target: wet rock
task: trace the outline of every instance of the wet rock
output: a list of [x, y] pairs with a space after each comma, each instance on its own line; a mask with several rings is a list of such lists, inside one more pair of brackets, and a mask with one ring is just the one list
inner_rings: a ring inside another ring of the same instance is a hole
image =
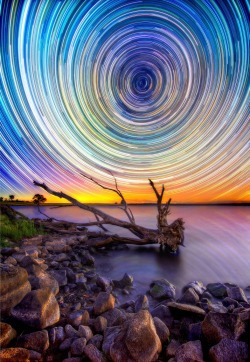
[[168, 307], [163, 305], [159, 305], [161, 306], [157, 306], [151, 313], [152, 317], [157, 317], [165, 323], [168, 328], [170, 328], [172, 325], [174, 319]]
[[88, 342], [93, 336], [93, 333], [91, 329], [89, 328], [91, 327], [80, 325], [78, 331], [78, 332], [80, 336], [85, 338]]
[[214, 297], [218, 298], [222, 298], [227, 296], [227, 289], [225, 285], [221, 283], [211, 283], [207, 285], [207, 289]]
[[113, 309], [115, 305], [115, 299], [113, 295], [109, 293], [105, 292], [100, 292], [97, 297], [93, 306], [93, 310], [95, 315], [99, 315], [107, 311], [108, 310]]
[[169, 282], [165, 279], [162, 279], [154, 281], [150, 284], [150, 295], [155, 299], [174, 299], [175, 297], [175, 286]]
[[51, 270], [49, 273], [58, 283], [59, 286], [63, 286], [67, 285], [68, 282], [67, 277], [66, 270]]
[[139, 295], [136, 300], [135, 303], [134, 310], [136, 313], [140, 311], [141, 310], [148, 310], [149, 308], [149, 303], [148, 299], [146, 295]]
[[85, 338], [79, 338], [75, 340], [72, 344], [70, 349], [72, 354], [72, 355], [76, 355], [79, 356], [83, 354], [84, 348], [85, 347], [87, 342]]
[[111, 359], [115, 361], [124, 361], [128, 360], [136, 362], [152, 362], [157, 360], [158, 356], [162, 349], [160, 340], [158, 336], [154, 325], [153, 320], [149, 312], [145, 310], [141, 310], [141, 311], [133, 315], [133, 317], [131, 318], [122, 325], [118, 334], [115, 338], [110, 350]]
[[95, 320], [93, 326], [96, 333], [100, 333], [102, 334], [105, 330], [107, 327], [107, 320], [106, 318], [102, 316], [98, 316]]
[[229, 298], [233, 299], [239, 302], [244, 302], [248, 303], [248, 302], [247, 298], [242, 288], [238, 287], [230, 287], [232, 288], [227, 288], [227, 293]]
[[0, 352], [0, 361], [3, 362], [30, 362], [30, 353], [27, 349], [21, 348], [8, 348], [6, 349], [2, 349]]
[[102, 290], [103, 291], [110, 291], [112, 289], [111, 284], [111, 280], [108, 279], [104, 277], [100, 276], [99, 275], [96, 279], [96, 285], [100, 287]]
[[180, 303], [189, 304], [195, 304], [199, 302], [199, 296], [193, 288], [188, 288], [184, 293], [182, 297], [179, 300]]
[[170, 336], [170, 332], [168, 328], [165, 324], [165, 323], [161, 321], [158, 317], [154, 317], [153, 319], [157, 334], [161, 341], [161, 343], [164, 343], [168, 341]]
[[203, 355], [201, 343], [198, 339], [197, 341], [192, 341], [182, 344], [176, 351], [176, 352], [175, 356], [176, 362], [204, 362], [203, 359]]
[[219, 343], [212, 347], [209, 351], [209, 355], [211, 359], [212, 362], [226, 362], [230, 361], [239, 362], [245, 362], [249, 361], [250, 357], [250, 354], [249, 347], [245, 342], [241, 342], [225, 338], [227, 339], [222, 339]]
[[59, 306], [56, 300], [54, 295], [49, 288], [45, 288], [32, 291], [26, 295], [20, 303], [13, 308], [12, 315], [16, 320], [21, 322], [31, 327], [39, 329], [43, 329], [54, 324], [59, 321], [60, 317], [60, 313]]
[[126, 313], [116, 308], [112, 309], [111, 309], [102, 314], [103, 317], [106, 318], [107, 322], [107, 326], [110, 327], [116, 326], [122, 324], [126, 319]]
[[31, 286], [28, 280], [28, 275], [26, 270], [20, 267], [18, 267], [8, 264], [0, 264], [0, 313], [3, 315], [8, 315], [13, 307], [17, 305], [25, 296], [31, 290]]
[[133, 278], [132, 276], [127, 274], [126, 272], [121, 280], [112, 280], [112, 281], [114, 288], [119, 288], [123, 289], [127, 287], [131, 287], [133, 284]]
[[89, 361], [94, 362], [100, 362], [104, 361], [104, 359], [101, 352], [92, 344], [90, 344], [86, 346], [83, 351], [84, 355], [87, 357]]
[[175, 312], [176, 314], [180, 315], [187, 314], [191, 314], [202, 317], [206, 314], [204, 310], [196, 306], [191, 305], [187, 304], [178, 303], [174, 302], [169, 302], [167, 305], [170, 310]]
[[12, 326], [6, 323], [0, 322], [0, 348], [5, 348], [10, 342], [10, 341], [16, 337], [16, 333], [15, 329], [12, 328]]
[[203, 284], [202, 282], [198, 281], [193, 281], [189, 283], [183, 288], [183, 294], [187, 289], [192, 288], [193, 288], [198, 295], [201, 296], [206, 289]]
[[208, 344], [213, 345], [220, 342], [220, 340], [226, 338], [233, 339], [234, 337], [234, 327], [236, 323], [237, 316], [233, 314], [225, 313], [221, 313], [209, 312], [202, 323], [202, 331], [205, 338], [208, 343]]
[[88, 344], [92, 344], [99, 350], [101, 350], [102, 347], [103, 337], [101, 334], [97, 334], [93, 336], [88, 342]]
[[173, 357], [175, 357], [177, 349], [181, 346], [180, 342], [176, 340], [172, 339], [166, 349], [165, 355], [166, 355], [167, 360], [168, 360]]
[[54, 345], [54, 344], [58, 344], [62, 342], [66, 337], [66, 335], [63, 327], [61, 326], [57, 326], [59, 327], [55, 327], [51, 328], [50, 333], [49, 331], [50, 343]]
[[23, 348], [34, 350], [38, 352], [42, 353], [49, 348], [49, 339], [47, 330], [41, 330], [43, 331], [39, 331], [24, 335], [22, 335], [18, 337], [16, 345]]

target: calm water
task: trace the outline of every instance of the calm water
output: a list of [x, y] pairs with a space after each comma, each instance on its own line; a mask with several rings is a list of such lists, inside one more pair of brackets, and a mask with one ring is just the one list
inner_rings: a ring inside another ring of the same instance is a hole
[[[182, 287], [187, 283], [193, 280], [200, 280], [205, 284], [212, 282], [228, 282], [235, 283], [244, 288], [250, 285], [250, 208], [246, 206], [172, 206], [169, 222], [181, 216], [185, 222], [185, 248], [181, 248], [177, 256], [159, 252], [158, 246], [139, 247], [130, 246], [128, 250], [103, 252], [99, 253], [95, 256], [97, 261], [97, 271], [101, 274], [113, 279], [120, 279], [126, 271], [133, 276], [136, 289], [134, 293], [146, 292], [151, 281], [158, 278], [165, 278], [176, 285], [178, 295]], [[53, 209], [49, 207], [42, 207], [43, 212], [59, 219], [80, 222], [95, 220], [90, 214], [76, 207], [69, 207]], [[156, 206], [133, 206], [132, 210], [138, 224], [154, 228], [156, 227]], [[29, 217], [41, 217], [36, 208], [21, 206], [15, 208]], [[117, 217], [125, 218], [122, 211], [114, 206], [103, 206], [101, 209]], [[129, 232], [118, 228], [110, 227], [109, 229], [125, 236], [130, 234]]]

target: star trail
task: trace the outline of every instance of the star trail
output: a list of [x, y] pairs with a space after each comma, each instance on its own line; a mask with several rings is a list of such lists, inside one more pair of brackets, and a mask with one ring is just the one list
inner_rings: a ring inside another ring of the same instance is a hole
[[245, 1], [235, 0], [156, 0], [102, 0], [98, 1], [56, 0], [32, 1], [2, 0], [0, 24], [0, 75], [2, 138], [2, 195], [12, 194], [29, 197], [38, 191], [32, 184], [33, 180], [45, 182], [52, 188], [65, 191], [86, 201], [114, 201], [113, 195], [100, 189], [81, 176], [80, 171], [111, 187], [114, 181], [110, 173], [114, 175], [129, 201], [147, 202], [154, 199], [147, 180], [151, 177], [158, 185], [165, 183], [170, 196], [177, 202], [249, 201], [248, 187], [249, 93], [249, 15]]

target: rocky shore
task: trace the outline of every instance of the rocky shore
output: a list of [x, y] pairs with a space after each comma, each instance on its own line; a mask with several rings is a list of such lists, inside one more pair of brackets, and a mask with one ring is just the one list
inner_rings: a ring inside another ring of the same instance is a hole
[[[121, 280], [110, 280], [96, 273], [95, 266], [94, 251], [86, 246], [86, 235], [80, 236], [62, 237], [47, 235], [23, 240], [18, 247], [1, 249], [0, 271], [1, 275], [0, 290], [1, 321], [0, 346], [0, 358], [1, 362], [48, 361], [78, 362], [82, 361], [103, 362], [107, 361], [122, 362], [152, 362], [156, 361], [185, 362], [200, 362], [204, 361], [223, 362], [246, 362], [250, 360], [250, 305], [245, 293], [239, 286], [228, 283], [214, 283], [204, 286], [202, 282], [194, 281], [185, 286], [181, 297], [176, 299], [175, 287], [165, 279], [152, 281], [145, 295], [140, 295], [131, 300], [130, 291], [133, 286], [133, 277], [125, 274]], [[120, 294], [126, 295], [126, 301], [120, 304], [119, 299]]]

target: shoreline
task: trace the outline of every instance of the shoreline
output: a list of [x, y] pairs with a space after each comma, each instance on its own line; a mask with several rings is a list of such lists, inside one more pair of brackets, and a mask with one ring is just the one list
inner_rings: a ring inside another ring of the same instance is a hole
[[[181, 297], [177, 300], [175, 287], [165, 279], [153, 281], [148, 287], [148, 293], [131, 298], [130, 292], [133, 287], [133, 277], [127, 274], [120, 280], [111, 280], [96, 273], [94, 249], [87, 247], [87, 235], [76, 236], [45, 235], [23, 240], [18, 247], [1, 249], [1, 288], [5, 288], [2, 297], [2, 324], [10, 337], [6, 338], [6, 333], [1, 333], [1, 344], [3, 349], [0, 353], [3, 362], [6, 355], [11, 355], [11, 360], [15, 361], [13, 353], [21, 353], [25, 356], [29, 356], [30, 360], [49, 361], [79, 362], [83, 360], [98, 361], [137, 361], [142, 360], [146, 362], [159, 361], [179, 362], [191, 354], [194, 359], [201, 361], [219, 361], [219, 351], [229, 355], [242, 353], [242, 361], [246, 361], [249, 356], [249, 341], [246, 340], [250, 324], [250, 305], [245, 293], [240, 287], [227, 283], [211, 283], [205, 287], [201, 282], [194, 281], [185, 286]], [[133, 342], [129, 339], [131, 334], [137, 336]], [[141, 346], [148, 352], [144, 357]], [[119, 302], [121, 294], [126, 301]], [[228, 339], [235, 342], [227, 343]], [[41, 315], [39, 308], [44, 311]], [[14, 299], [13, 294], [17, 293]]]

